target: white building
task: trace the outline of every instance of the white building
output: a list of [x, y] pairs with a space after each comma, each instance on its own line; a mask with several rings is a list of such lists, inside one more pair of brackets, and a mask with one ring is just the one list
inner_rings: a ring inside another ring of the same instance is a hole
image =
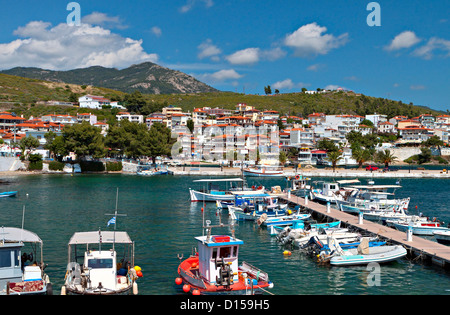
[[131, 122], [142, 123], [144, 123], [144, 116], [142, 115], [134, 115], [127, 112], [119, 112], [116, 116], [117, 120], [120, 121], [125, 119]]
[[81, 108], [101, 109], [104, 105], [111, 105], [111, 104], [110, 100], [105, 98], [101, 96], [87, 95], [80, 97], [79, 100], [80, 108]]

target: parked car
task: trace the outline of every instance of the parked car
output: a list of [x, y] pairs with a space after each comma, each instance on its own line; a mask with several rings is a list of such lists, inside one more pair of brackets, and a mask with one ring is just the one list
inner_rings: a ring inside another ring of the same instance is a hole
[[379, 169], [377, 166], [370, 165], [366, 167], [366, 171], [375, 171]]

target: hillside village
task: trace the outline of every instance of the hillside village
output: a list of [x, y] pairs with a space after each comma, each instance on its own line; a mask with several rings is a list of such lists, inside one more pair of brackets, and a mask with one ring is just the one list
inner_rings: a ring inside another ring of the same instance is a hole
[[[375, 150], [394, 150], [398, 163], [420, 153], [420, 146], [431, 138], [439, 139], [439, 145], [434, 148], [433, 155], [444, 156], [450, 155], [449, 144], [450, 116], [425, 114], [415, 117], [398, 116], [392, 117], [375, 113], [363, 116], [347, 114], [341, 115], [327, 115], [323, 113], [313, 113], [305, 117], [283, 115], [275, 110], [261, 111], [245, 104], [237, 104], [234, 110], [221, 108], [199, 107], [190, 112], [184, 112], [181, 107], [168, 106], [147, 116], [130, 113], [119, 102], [113, 102], [103, 96], [85, 95], [79, 98], [79, 108], [100, 109], [104, 106], [119, 109], [116, 118], [119, 123], [123, 120], [145, 125], [149, 129], [157, 122], [170, 129], [179, 146], [173, 159], [184, 161], [205, 161], [237, 166], [242, 160], [247, 164], [274, 164], [290, 162], [305, 165], [330, 165], [330, 142], [341, 154], [336, 165], [355, 165], [362, 161], [356, 157], [348, 136], [359, 132], [360, 136], [377, 135], [379, 140]], [[46, 142], [45, 134], [51, 131], [60, 136], [65, 126], [71, 126], [85, 122], [100, 129], [102, 135], [106, 136], [110, 127], [106, 121], [98, 121], [96, 114], [84, 113], [75, 116], [54, 114], [25, 118], [9, 112], [0, 112], [0, 134], [3, 143], [0, 150], [2, 156], [17, 154], [21, 151], [18, 145], [22, 139], [30, 136], [38, 139], [40, 146], [33, 151], [40, 154], [46, 159], [51, 157], [49, 151], [44, 149]], [[373, 161], [370, 157], [365, 157], [365, 162]], [[252, 156], [251, 152], [257, 153], [258, 157]], [[263, 134], [257, 130], [264, 130]], [[445, 159], [440, 160], [446, 164]]]

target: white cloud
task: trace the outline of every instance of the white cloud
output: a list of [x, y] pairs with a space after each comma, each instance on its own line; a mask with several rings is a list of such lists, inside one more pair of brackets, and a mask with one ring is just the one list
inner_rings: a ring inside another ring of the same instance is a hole
[[219, 55], [223, 52], [215, 45], [214, 45], [210, 39], [207, 39], [207, 40], [198, 46], [199, 51], [198, 56], [199, 59], [210, 58], [215, 61], [219, 61]]
[[107, 15], [107, 14], [99, 12], [94, 12], [82, 18], [82, 23], [90, 24], [92, 25], [96, 25], [108, 28], [112, 28], [123, 29], [127, 28], [127, 26], [123, 24], [119, 16], [112, 17]]
[[162, 32], [161, 28], [157, 26], [153, 26], [151, 29], [151, 32], [157, 37], [158, 37], [162, 36]]
[[302, 26], [291, 34], [287, 35], [284, 41], [284, 44], [295, 49], [295, 55], [299, 57], [304, 57], [320, 55], [325, 55], [331, 50], [337, 48], [346, 44], [348, 40], [348, 33], [345, 33], [337, 37], [329, 34], [322, 34], [327, 31], [327, 27], [320, 27], [316, 22]]
[[340, 89], [349, 90], [346, 88], [338, 85], [332, 84], [328, 85], [323, 89], [332, 91], [335, 90]]
[[179, 12], [183, 13], [187, 13], [188, 12], [198, 3], [202, 3], [204, 4], [206, 8], [212, 7], [214, 4], [215, 3], [211, 0], [187, 0], [187, 3], [179, 9]]
[[307, 68], [308, 71], [314, 71], [316, 72], [325, 67], [325, 65], [321, 64], [315, 64], [311, 65], [308, 67]]
[[214, 83], [221, 82], [229, 80], [237, 80], [243, 77], [244, 76], [240, 74], [233, 69], [223, 69], [225, 70], [220, 70], [216, 72], [197, 75], [192, 75], [198, 78], [200, 80], [210, 83]]
[[412, 90], [423, 90], [427, 88], [423, 85], [411, 85], [410, 88]]
[[286, 80], [276, 82], [271, 86], [275, 89], [279, 89], [277, 90], [284, 89], [292, 89], [295, 85], [291, 79], [284, 79]]
[[409, 48], [415, 45], [421, 41], [421, 39], [417, 37], [415, 33], [411, 31], [404, 31], [398, 35], [391, 41], [390, 45], [385, 47], [386, 50], [391, 51], [399, 50], [405, 48]]
[[260, 55], [261, 57], [262, 58], [270, 61], [274, 61], [284, 57], [286, 56], [286, 52], [281, 49], [280, 47], [278, 47], [268, 50], [261, 51]]
[[248, 48], [236, 52], [231, 55], [227, 56], [226, 59], [232, 64], [239, 64], [237, 65], [246, 64], [253, 64], [259, 61], [259, 57], [260, 49], [258, 48]]
[[262, 50], [259, 48], [249, 48], [238, 51], [226, 57], [226, 58], [231, 64], [240, 65], [249, 65], [254, 64], [262, 60], [274, 61], [284, 57], [287, 53], [280, 48], [276, 47], [271, 49], [266, 50]]
[[416, 49], [413, 53], [413, 55], [424, 58], [425, 59], [431, 59], [434, 55], [435, 51], [441, 51], [444, 53], [440, 55], [445, 58], [450, 56], [450, 40], [440, 39], [442, 38], [433, 37], [423, 46]]
[[73, 26], [63, 23], [53, 27], [50, 23], [39, 21], [34, 21], [15, 30], [14, 35], [21, 37], [9, 43], [0, 44], [0, 69], [7, 69], [18, 66], [29, 67], [39, 67], [52, 70], [65, 70], [77, 68], [83, 68], [96, 65], [107, 67], [123, 68], [138, 63], [148, 61], [155, 62], [159, 59], [157, 54], [147, 54], [142, 47], [142, 40], [136, 40], [129, 38], [125, 38], [102, 27], [83, 23], [79, 26]]

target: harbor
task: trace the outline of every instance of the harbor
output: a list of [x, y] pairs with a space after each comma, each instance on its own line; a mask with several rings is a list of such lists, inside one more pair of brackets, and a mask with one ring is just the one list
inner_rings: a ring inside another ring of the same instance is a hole
[[[204, 185], [193, 181], [207, 179], [209, 176], [143, 176], [120, 174], [61, 175], [17, 176], [7, 177], [3, 183], [5, 190], [18, 191], [17, 197], [2, 199], [4, 209], [9, 209], [3, 215], [2, 225], [21, 227], [22, 209], [26, 206], [24, 228], [37, 233], [43, 241], [45, 261], [48, 265], [45, 271], [53, 285], [53, 294], [59, 294], [64, 282], [67, 264], [67, 247], [73, 234], [82, 231], [112, 231], [113, 227], [107, 225], [109, 218], [105, 213], [112, 213], [116, 206], [116, 192], [118, 188], [118, 210], [128, 215], [119, 219], [117, 229], [128, 233], [135, 243], [135, 264], [142, 268], [143, 277], [138, 279], [139, 295], [176, 295], [185, 293], [174, 282], [180, 262], [176, 255], [189, 256], [196, 245], [195, 238], [202, 234], [203, 216], [216, 225], [220, 214], [223, 224], [231, 224], [228, 213], [225, 209], [218, 215], [215, 203], [190, 202], [189, 197], [189, 188], [197, 188]], [[266, 271], [274, 285], [269, 294], [288, 295], [306, 294], [311, 295], [343, 294], [347, 295], [380, 294], [408, 295], [413, 294], [427, 295], [431, 294], [446, 295], [450, 288], [449, 271], [438, 262], [434, 263], [428, 259], [442, 248], [432, 237], [425, 237], [426, 242], [414, 234], [411, 242], [406, 242], [406, 234], [364, 219], [363, 224], [358, 225], [358, 217], [331, 208], [327, 215], [327, 206], [309, 200], [308, 205], [313, 216], [319, 221], [330, 221], [337, 219], [365, 232], [375, 233], [393, 242], [402, 242], [409, 252], [408, 256], [395, 262], [381, 265], [381, 286], [368, 286], [366, 280], [368, 273], [365, 266], [341, 267], [331, 267], [322, 265], [295, 249], [290, 256], [283, 255], [285, 248], [269, 235], [268, 229], [253, 222], [234, 222], [235, 236], [244, 241], [240, 253], [240, 259]], [[447, 180], [430, 178], [420, 179], [402, 179], [402, 188], [395, 194], [399, 198], [411, 197], [410, 210], [450, 223], [447, 203], [449, 184]], [[259, 187], [286, 186], [284, 178], [248, 178], [248, 185]], [[291, 195], [289, 202], [304, 207], [304, 198]], [[395, 179], [378, 179], [376, 184], [394, 184]], [[217, 233], [229, 234], [231, 230], [226, 229]], [[279, 201], [286, 202], [287, 196], [280, 196]], [[420, 256], [421, 250], [427, 253]], [[418, 252], [411, 252], [410, 247]]]
[[308, 201], [308, 198], [304, 198], [297, 196], [290, 196], [284, 194], [279, 196], [283, 200], [294, 205], [300, 205], [305, 209], [314, 213], [314, 216], [328, 222], [334, 220], [343, 222], [345, 226], [355, 228], [365, 234], [371, 233], [379, 237], [392, 243], [400, 244], [406, 248], [411, 259], [420, 260], [423, 262], [430, 262], [445, 269], [450, 269], [450, 247], [416, 236], [411, 236], [408, 240], [408, 234], [386, 226], [367, 220], [351, 214], [335, 209], [331, 207], [322, 205], [313, 201]]

